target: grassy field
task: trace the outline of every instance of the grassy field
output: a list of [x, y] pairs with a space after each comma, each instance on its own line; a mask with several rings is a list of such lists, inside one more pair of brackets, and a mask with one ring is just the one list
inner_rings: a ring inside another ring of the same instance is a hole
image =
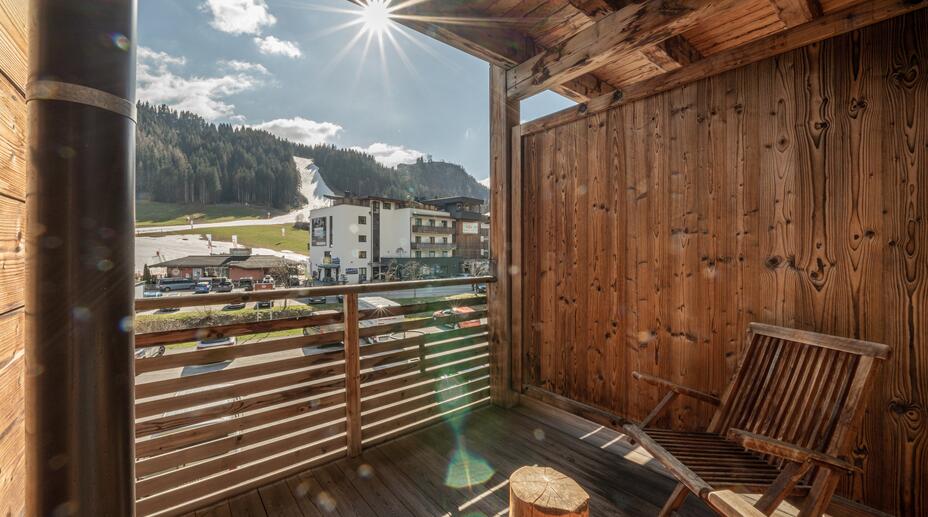
[[[137, 200], [136, 205], [136, 226], [143, 227], [188, 224], [187, 216], [191, 217], [197, 223], [219, 222], [244, 219], [263, 219], [267, 217], [268, 209], [261, 207], [244, 206], [236, 204], [196, 205], [165, 203], [142, 200]], [[271, 217], [284, 214], [285, 212], [277, 210], [271, 210]]]
[[238, 243], [243, 246], [265, 248], [280, 251], [289, 251], [306, 254], [309, 241], [309, 231], [294, 229], [289, 223], [280, 225], [270, 225], [238, 226], [188, 230], [151, 234], [146, 236], [181, 235], [202, 235], [207, 233], [211, 234], [214, 241], [231, 242], [233, 234], [237, 236]]

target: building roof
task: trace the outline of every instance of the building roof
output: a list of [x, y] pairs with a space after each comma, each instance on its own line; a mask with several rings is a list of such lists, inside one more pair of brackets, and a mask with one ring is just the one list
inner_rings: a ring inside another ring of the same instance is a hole
[[282, 257], [267, 255], [255, 255], [245, 256], [229, 254], [217, 254], [207, 256], [197, 255], [189, 256], [154, 264], [149, 267], [182, 268], [219, 267], [230, 266], [245, 269], [262, 269], [280, 267], [287, 265], [296, 264], [296, 262]]
[[456, 196], [452, 197], [447, 197], [434, 199], [425, 201], [425, 203], [440, 206], [459, 203], [471, 205], [482, 205], [486, 203], [483, 199], [464, 196]]

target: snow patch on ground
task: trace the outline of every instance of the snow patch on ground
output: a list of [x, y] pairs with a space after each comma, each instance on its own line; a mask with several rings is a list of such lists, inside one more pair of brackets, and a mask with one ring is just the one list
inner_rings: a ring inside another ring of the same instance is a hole
[[307, 204], [293, 212], [295, 218], [295, 214], [302, 214], [306, 220], [308, 220], [310, 211], [316, 209], [331, 206], [332, 201], [325, 196], [335, 196], [331, 188], [326, 184], [318, 168], [311, 159], [303, 158], [294, 156], [293, 158], [301, 177], [300, 193], [308, 200]]
[[490, 178], [488, 177], [484, 179], [478, 181], [478, 183], [488, 188], [490, 188]]
[[[159, 237], [135, 237], [135, 270], [141, 272], [145, 264], [149, 265], [193, 255], [227, 254], [234, 247], [231, 242], [213, 241], [211, 247], [202, 235], [190, 234], [192, 235], [175, 235]], [[303, 263], [308, 259], [308, 255], [285, 251], [278, 251], [262, 248], [252, 248], [252, 255], [269, 255], [278, 256]]]

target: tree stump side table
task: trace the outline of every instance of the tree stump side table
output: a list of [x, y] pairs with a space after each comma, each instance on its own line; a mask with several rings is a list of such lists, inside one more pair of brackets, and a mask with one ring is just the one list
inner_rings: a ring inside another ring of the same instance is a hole
[[551, 468], [545, 467], [522, 467], [510, 476], [510, 517], [589, 517], [589, 496], [582, 487], [569, 477]]

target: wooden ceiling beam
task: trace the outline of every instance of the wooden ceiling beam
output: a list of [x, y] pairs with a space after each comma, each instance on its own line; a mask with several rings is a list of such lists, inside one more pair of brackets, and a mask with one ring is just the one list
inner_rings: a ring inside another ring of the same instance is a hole
[[592, 19], [598, 20], [606, 16], [631, 4], [633, 0], [569, 0], [569, 3]]
[[521, 99], [554, 87], [579, 76], [589, 73], [622, 56], [662, 42], [688, 29], [712, 13], [736, 4], [738, 0], [657, 0], [630, 4], [602, 18], [591, 26], [575, 34], [563, 42], [538, 54], [514, 67], [507, 72], [508, 96]]
[[[509, 24], [497, 21], [481, 13], [464, 10], [457, 3], [429, 2], [410, 5], [394, 13], [394, 21], [407, 27], [492, 64], [508, 69], [538, 53], [540, 49], [531, 37]], [[576, 102], [586, 102], [593, 98], [613, 92], [616, 88], [589, 72], [565, 82], [552, 90]], [[364, 6], [363, 0], [347, 0], [359, 6]]]
[[670, 38], [654, 46], [643, 49], [642, 52], [647, 59], [666, 72], [678, 69], [691, 64], [703, 58], [701, 52], [697, 49], [686, 39], [682, 36], [678, 35]]
[[776, 9], [778, 17], [788, 27], [792, 27], [806, 23], [818, 17], [822, 16], [823, 12], [820, 0], [768, 0], [771, 5]]
[[553, 128], [591, 114], [605, 111], [614, 107], [647, 97], [708, 77], [843, 34], [927, 7], [928, 0], [869, 0], [840, 10], [826, 14], [809, 22], [797, 26], [721, 52], [709, 55], [691, 65], [628, 85], [613, 94], [599, 97], [579, 106], [560, 111], [523, 124], [521, 130], [523, 135]]

